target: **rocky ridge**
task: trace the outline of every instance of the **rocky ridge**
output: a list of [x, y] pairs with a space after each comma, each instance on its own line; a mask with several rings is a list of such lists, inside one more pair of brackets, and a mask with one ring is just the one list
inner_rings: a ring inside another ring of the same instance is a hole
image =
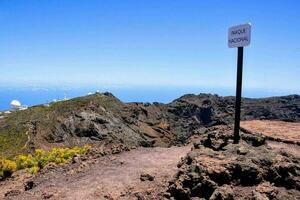
[[[96, 93], [96, 94], [51, 104], [49, 107], [41, 106], [35, 106], [23, 111], [12, 113], [0, 119], [0, 154], [11, 156], [21, 152], [29, 152], [36, 148], [50, 148], [54, 146], [73, 146], [91, 143], [98, 146], [121, 143], [129, 148], [138, 146], [151, 147], [159, 146], [164, 147], [179, 144], [184, 144], [193, 134], [198, 134], [208, 127], [223, 124], [232, 124], [234, 117], [234, 98], [207, 94], [191, 95], [185, 95], [168, 104], [154, 103], [124, 103], [119, 100], [110, 93]], [[243, 99], [242, 115], [244, 120], [255, 119], [271, 119], [289, 121], [300, 121], [300, 96], [296, 95], [289, 96], [258, 99]]]
[[[130, 163], [130, 169], [136, 173], [135, 177], [129, 176], [134, 183], [132, 188], [121, 194], [112, 194], [105, 197], [107, 199], [161, 199], [282, 199], [300, 199], [300, 159], [296, 151], [300, 148], [297, 142], [292, 142], [282, 134], [278, 138], [274, 138], [272, 134], [266, 137], [258, 133], [253, 133], [247, 129], [242, 129], [241, 140], [240, 144], [232, 144], [232, 127], [234, 116], [234, 98], [207, 94], [191, 95], [185, 95], [168, 104], [154, 103], [123, 103], [110, 93], [96, 94], [61, 102], [54, 103], [48, 107], [36, 106], [24, 111], [16, 112], [6, 116], [0, 120], [0, 153], [6, 155], [14, 155], [19, 152], [28, 152], [36, 148], [50, 148], [54, 146], [74, 146], [88, 143], [93, 144], [94, 148], [88, 155], [81, 157], [74, 157], [73, 162], [61, 168], [50, 165], [37, 175], [30, 175], [24, 172], [17, 172], [10, 178], [0, 184], [1, 190], [6, 199], [55, 198], [64, 199], [65, 191], [79, 190], [77, 182], [83, 182], [91, 185], [98, 184], [103, 178], [102, 167], [108, 165], [107, 170], [119, 171], [119, 175], [114, 178], [128, 181], [126, 163]], [[242, 116], [243, 120], [257, 119], [262, 120], [300, 122], [300, 97], [296, 95], [289, 96], [258, 99], [243, 99]], [[178, 171], [172, 179], [171, 173], [175, 173], [176, 159], [180, 148], [184, 148], [186, 152], [188, 146], [178, 147], [191, 141], [195, 141], [193, 149], [178, 163]], [[138, 146], [147, 147], [173, 147], [158, 150], [164, 152], [165, 162], [169, 164], [169, 149], [172, 149], [171, 171], [158, 164], [161, 154], [156, 152], [155, 148], [142, 148]], [[79, 195], [88, 195], [89, 199], [96, 199], [108, 191], [104, 188], [98, 188], [95, 192], [93, 187], [85, 186], [90, 190], [78, 191]], [[134, 158], [138, 162], [143, 163], [147, 160], [152, 163], [155, 175], [147, 172], [139, 174], [138, 167], [147, 168], [148, 164], [135, 166]], [[282, 144], [293, 145], [294, 151], [285, 151], [275, 147]], [[111, 175], [107, 174], [106, 179], [112, 186], [120, 182], [111, 179]], [[161, 179], [161, 171], [156, 169], [167, 170], [168, 175]], [[115, 162], [110, 157], [114, 154], [118, 154], [119, 161]], [[67, 196], [72, 199], [76, 195], [71, 192]], [[299, 138], [290, 133], [291, 138]], [[144, 154], [143, 159], [139, 160], [141, 154]], [[123, 160], [125, 154], [129, 160]], [[151, 185], [151, 190], [144, 189]], [[128, 151], [137, 147], [136, 151]], [[73, 186], [66, 184], [74, 182]], [[48, 191], [48, 185], [53, 189]], [[134, 190], [139, 188], [138, 193]]]

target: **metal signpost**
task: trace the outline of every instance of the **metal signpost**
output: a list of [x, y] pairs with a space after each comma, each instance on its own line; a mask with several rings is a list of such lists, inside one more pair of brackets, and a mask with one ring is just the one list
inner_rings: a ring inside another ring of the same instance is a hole
[[236, 91], [235, 112], [234, 134], [234, 142], [235, 144], [239, 143], [240, 135], [239, 137], [240, 121], [241, 104], [242, 82], [243, 60], [243, 54], [244, 46], [248, 46], [250, 44], [251, 36], [251, 24], [249, 23], [247, 24], [246, 24], [230, 27], [228, 31], [228, 47], [231, 48], [238, 48], [237, 63], [237, 74]]

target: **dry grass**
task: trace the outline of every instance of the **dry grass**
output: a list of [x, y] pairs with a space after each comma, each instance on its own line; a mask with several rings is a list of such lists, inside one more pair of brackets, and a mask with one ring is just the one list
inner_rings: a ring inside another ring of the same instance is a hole
[[[19, 154], [31, 152], [33, 151], [27, 146], [28, 138], [37, 137], [35, 138], [43, 140], [36, 143], [40, 144], [47, 143], [47, 141], [44, 141], [45, 136], [50, 133], [52, 129], [59, 121], [58, 119], [62, 120], [67, 117], [71, 115], [75, 111], [79, 112], [82, 110], [89, 108], [97, 108], [102, 107], [107, 110], [111, 110], [118, 109], [123, 106], [122, 102], [113, 97], [97, 93], [97, 94], [71, 99], [70, 100], [53, 103], [48, 107], [41, 105], [31, 107], [26, 110], [11, 113], [4, 118], [0, 120], [0, 156], [11, 158]], [[34, 122], [38, 124], [39, 129], [37, 135], [33, 135], [29, 129], [29, 125]]]

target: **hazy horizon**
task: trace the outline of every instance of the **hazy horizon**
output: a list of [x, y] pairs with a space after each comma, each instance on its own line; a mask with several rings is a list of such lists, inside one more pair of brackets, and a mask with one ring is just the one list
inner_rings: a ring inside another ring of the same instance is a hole
[[0, 88], [19, 87], [39, 87], [43, 88], [60, 87], [74, 87], [78, 88], [99, 86], [110, 87], [163, 87], [234, 88], [236, 79], [236, 49], [228, 49], [227, 44], [227, 30], [231, 26], [248, 22], [252, 22], [252, 40], [250, 46], [245, 48], [243, 89], [251, 89], [281, 91], [299, 91], [300, 80], [298, 76], [300, 72], [300, 38], [299, 11], [300, 3], [296, 1], [272, 1], [272, 3], [259, 1], [251, 1], [246, 4], [238, 4], [233, 1], [211, 1], [207, 2], [193, 1], [157, 1], [145, 2], [128, 0], [124, 1], [61, 1], [55, 0], [44, 2], [30, 0], [26, 1], [0, 1], [0, 21], [2, 28], [0, 35], [0, 63], [1, 67], [0, 82]]
[[230, 26], [251, 22], [252, 26], [252, 40], [250, 46], [245, 48], [243, 80], [243, 97], [263, 97], [294, 94], [300, 94], [300, 59], [300, 25], [297, 21], [300, 17], [300, 1], [271, 1], [273, 2], [252, 1], [245, 4], [238, 4], [233, 1], [213, 1], [205, 2], [192, 0], [184, 1], [156, 1], [146, 2], [129, 0], [119, 1], [63, 1], [53, 0], [45, 2], [31, 0], [25, 1], [9, 1], [5, 0], [0, 2], [0, 21], [2, 28], [0, 35], [0, 109], [7, 108], [10, 101], [16, 98], [25, 104], [32, 105], [49, 101], [69, 91], [72, 97], [81, 96], [92, 90], [110, 91], [124, 101], [152, 101], [167, 102], [187, 93], [215, 93], [221, 95], [235, 95], [237, 50], [227, 48], [227, 31]]
[[[10, 102], [13, 100], [19, 100], [24, 105], [30, 106], [47, 103], [56, 99], [63, 99], [64, 97], [71, 98], [88, 95], [89, 91], [93, 93], [97, 91], [102, 92], [110, 92], [122, 101], [125, 102], [153, 102], [168, 103], [185, 94], [196, 94], [205, 93], [216, 94], [222, 96], [235, 96], [235, 88], [210, 88], [188, 87], [135, 87], [102, 87], [58, 88], [41, 88], [33, 87], [17, 88], [10, 87], [12, 88], [4, 88], [0, 89], [0, 111], [11, 109]], [[258, 98], [276, 96], [281, 96], [293, 94], [300, 94], [299, 92], [273, 91], [270, 90], [248, 89], [243, 90], [243, 97], [254, 98]]]

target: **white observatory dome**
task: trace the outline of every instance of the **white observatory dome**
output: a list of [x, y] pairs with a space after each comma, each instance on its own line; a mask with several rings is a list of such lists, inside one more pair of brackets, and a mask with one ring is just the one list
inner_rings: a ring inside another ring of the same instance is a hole
[[21, 107], [21, 105], [20, 101], [16, 100], [12, 100], [14, 101], [11, 101], [10, 105], [15, 108], [17, 108]]

